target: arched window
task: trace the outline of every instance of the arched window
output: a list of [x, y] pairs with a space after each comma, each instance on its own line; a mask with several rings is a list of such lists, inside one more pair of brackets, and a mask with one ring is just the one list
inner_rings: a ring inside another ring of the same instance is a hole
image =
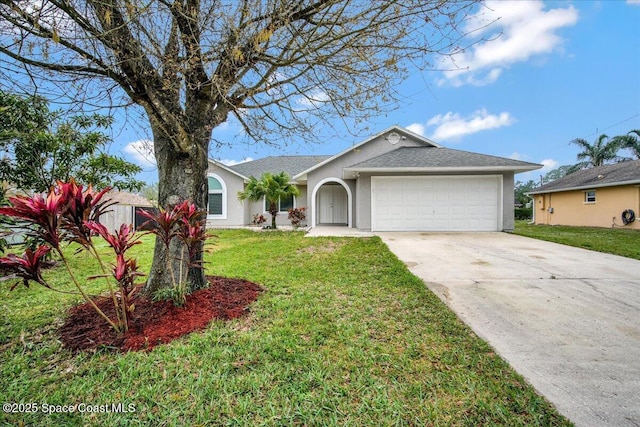
[[222, 219], [226, 218], [226, 187], [223, 180], [218, 176], [211, 173], [208, 177], [208, 204], [207, 213], [209, 218], [218, 219]]

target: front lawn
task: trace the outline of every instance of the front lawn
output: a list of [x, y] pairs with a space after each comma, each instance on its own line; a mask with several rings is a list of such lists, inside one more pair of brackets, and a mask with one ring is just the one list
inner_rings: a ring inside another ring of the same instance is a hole
[[[0, 322], [0, 387], [4, 402], [37, 403], [37, 414], [0, 414], [0, 425], [74, 426], [85, 425], [108, 426], [133, 425], [173, 426], [224, 425], [250, 426], [267, 425], [379, 426], [396, 425], [473, 426], [484, 425], [525, 426], [570, 425], [516, 373], [462, 323], [455, 315], [393, 256], [378, 238], [305, 238], [300, 232], [219, 231], [213, 251], [207, 254], [207, 274], [243, 278], [260, 284], [266, 289], [244, 317], [228, 322], [215, 321], [207, 329], [146, 352], [115, 354], [108, 351], [74, 355], [61, 348], [55, 334], [65, 310], [77, 297], [49, 292], [35, 285], [9, 292], [9, 282], [1, 282], [2, 314]], [[143, 270], [149, 266], [152, 246], [147, 236], [144, 244], [132, 249], [141, 255]], [[78, 405], [75, 413], [42, 413], [66, 409], [43, 405]], [[74, 259], [82, 269], [86, 261], [80, 256]], [[115, 413], [112, 409], [127, 409], [128, 413]], [[63, 278], [61, 271], [47, 272]]]
[[564, 226], [530, 225], [523, 221], [516, 221], [515, 234], [592, 250], [631, 258], [640, 259], [640, 230], [617, 228], [579, 227]]

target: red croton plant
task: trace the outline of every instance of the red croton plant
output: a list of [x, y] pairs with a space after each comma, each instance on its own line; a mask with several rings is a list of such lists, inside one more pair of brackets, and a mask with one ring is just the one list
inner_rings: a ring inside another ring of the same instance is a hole
[[[159, 209], [158, 213], [142, 211], [141, 215], [149, 219], [141, 228], [157, 235], [168, 251], [172, 241], [177, 238], [181, 245], [181, 258], [190, 260], [188, 265], [202, 268], [198, 255], [200, 248], [199, 243], [205, 240], [206, 236], [205, 229], [206, 213], [198, 208], [192, 203], [186, 200], [169, 210]], [[172, 259], [167, 258], [166, 262], [172, 281], [172, 287], [168, 296], [172, 298], [175, 304], [180, 306], [185, 303], [187, 291], [187, 276], [188, 270], [174, 272]]]
[[[21, 257], [12, 254], [0, 259], [0, 265], [22, 279], [22, 283], [26, 286], [32, 281], [50, 289], [55, 290], [44, 278], [41, 271], [42, 262], [47, 253], [53, 250], [60, 258], [77, 290], [88, 303], [119, 333], [127, 332], [130, 316], [135, 307], [130, 301], [136, 289], [135, 280], [144, 274], [139, 271], [136, 260], [127, 256], [127, 251], [140, 242], [131, 225], [122, 224], [115, 233], [110, 233], [105, 226], [99, 223], [99, 219], [113, 203], [104, 197], [111, 188], [95, 191], [90, 185], [85, 189], [72, 179], [67, 183], [59, 182], [50, 190], [46, 197], [41, 195], [9, 197], [12, 207], [0, 207], [0, 214], [26, 221], [30, 229], [29, 233], [44, 242], [34, 251], [28, 248]], [[184, 250], [192, 260], [197, 260], [196, 243], [205, 239], [204, 214], [188, 201], [184, 201], [168, 213], [162, 209], [158, 215], [151, 214], [146, 216], [150, 219], [145, 226], [152, 232], [160, 235], [167, 245], [175, 238], [184, 245]], [[109, 318], [85, 291], [71, 269], [61, 244], [72, 242], [78, 244], [80, 250], [85, 250], [98, 260], [102, 272], [87, 279], [104, 278], [115, 309], [115, 318]], [[115, 261], [110, 270], [102, 260], [94, 245], [93, 238], [96, 234], [102, 237], [114, 251]]]

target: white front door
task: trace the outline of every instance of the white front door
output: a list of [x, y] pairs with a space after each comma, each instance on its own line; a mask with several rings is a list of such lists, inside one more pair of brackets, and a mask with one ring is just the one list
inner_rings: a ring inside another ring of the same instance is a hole
[[346, 190], [340, 185], [323, 185], [318, 191], [318, 212], [319, 224], [347, 224], [347, 202], [348, 199]]

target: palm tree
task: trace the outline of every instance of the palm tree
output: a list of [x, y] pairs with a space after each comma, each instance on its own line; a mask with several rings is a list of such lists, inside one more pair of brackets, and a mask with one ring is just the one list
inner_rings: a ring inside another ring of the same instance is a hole
[[300, 194], [299, 190], [295, 184], [291, 184], [289, 175], [285, 172], [281, 172], [280, 174], [274, 175], [270, 173], [264, 173], [259, 180], [252, 176], [249, 179], [244, 191], [238, 192], [238, 199], [243, 200], [248, 199], [252, 201], [259, 201], [264, 198], [269, 206], [268, 211], [272, 217], [272, 223], [271, 228], [276, 230], [276, 216], [279, 210], [279, 201], [285, 199], [295, 196]]
[[614, 162], [622, 160], [617, 154], [622, 145], [618, 138], [609, 139], [608, 135], [601, 134], [592, 145], [587, 141], [585, 139], [579, 138], [572, 140], [571, 143], [576, 144], [584, 150], [577, 154], [577, 158], [580, 162], [575, 165], [579, 169], [601, 166], [612, 161]]
[[640, 160], [640, 129], [630, 131], [625, 135], [618, 136], [613, 139], [617, 139], [622, 149], [623, 148], [630, 149], [633, 154], [636, 158]]

